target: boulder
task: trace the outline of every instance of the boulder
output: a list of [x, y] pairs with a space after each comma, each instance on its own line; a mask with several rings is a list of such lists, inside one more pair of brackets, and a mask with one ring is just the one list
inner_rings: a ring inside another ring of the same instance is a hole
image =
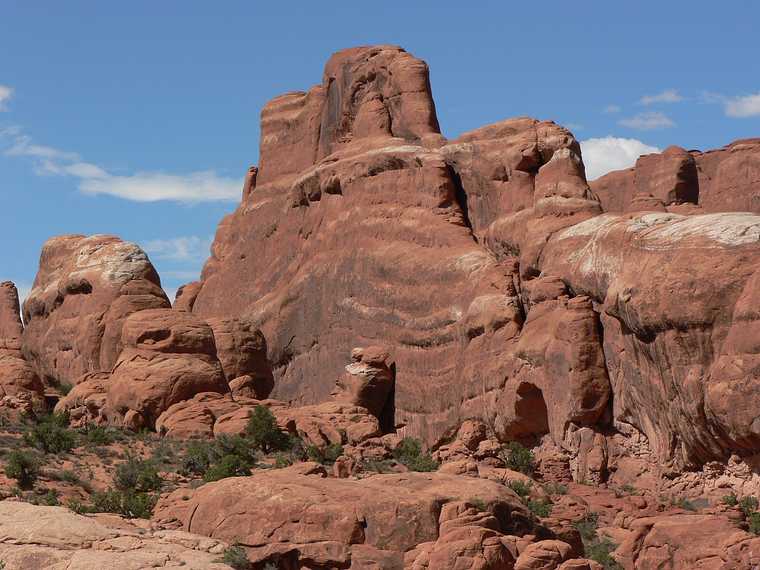
[[91, 236], [69, 235], [50, 239], [43, 245], [38, 273], [23, 308], [25, 327], [22, 346], [24, 355], [47, 385], [73, 384], [87, 372], [110, 371], [123, 347], [121, 336], [122, 326], [126, 318], [133, 313], [146, 309], [169, 307], [170, 303], [161, 287], [158, 275], [144, 252], [136, 245], [112, 236], [98, 235]]
[[213, 333], [211, 327], [190, 313], [168, 309], [142, 310], [129, 316], [124, 322], [122, 338], [124, 346], [108, 381], [108, 392], [106, 402], [107, 414], [111, 421], [120, 422], [129, 428], [152, 427], [159, 416], [172, 405], [189, 399], [201, 392], [227, 392], [228, 390], [221, 364], [217, 357]]
[[[488, 536], [498, 536], [502, 533], [524, 532], [529, 524], [527, 512], [515, 495], [504, 486], [491, 482], [439, 474], [410, 473], [399, 475], [377, 475], [360, 480], [336, 479], [295, 473], [293, 467], [288, 469], [259, 471], [248, 477], [227, 479], [202, 486], [188, 496], [188, 491], [176, 492], [160, 500], [154, 517], [160, 525], [179, 524], [184, 530], [216, 538], [233, 537], [246, 547], [252, 561], [261, 562], [294, 556], [305, 566], [317, 560], [325, 567], [350, 567], [355, 546], [360, 544], [365, 558], [367, 547], [387, 552], [389, 558], [397, 557], [421, 543], [435, 542], [440, 535], [439, 526], [446, 524], [443, 514], [447, 504], [477, 499], [489, 509], [488, 525], [495, 530]], [[498, 550], [504, 559], [510, 552], [483, 535], [478, 543], [489, 552]]]

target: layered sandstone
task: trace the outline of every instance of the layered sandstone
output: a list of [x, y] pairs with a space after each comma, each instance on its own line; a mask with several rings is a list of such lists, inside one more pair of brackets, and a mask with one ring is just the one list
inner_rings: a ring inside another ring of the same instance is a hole
[[121, 334], [124, 321], [131, 314], [144, 309], [169, 307], [170, 303], [160, 285], [160, 279], [145, 253], [136, 245], [112, 236], [98, 235], [90, 236], [70, 235], [49, 239], [43, 247], [39, 268], [33, 287], [23, 306], [25, 328], [22, 346], [24, 355], [33, 365], [44, 382], [51, 385], [74, 384], [84, 373], [111, 370], [122, 348]]
[[652, 154], [640, 157], [633, 168], [609, 173], [592, 182], [591, 186], [606, 212], [640, 211], [651, 209], [651, 204], [636, 203], [636, 195], [649, 195], [661, 200], [665, 207], [670, 206], [677, 212], [677, 206], [685, 204], [698, 205], [701, 212], [706, 213], [737, 211], [760, 213], [760, 139], [737, 140], [723, 148], [705, 152], [689, 151], [673, 145], [660, 154]]

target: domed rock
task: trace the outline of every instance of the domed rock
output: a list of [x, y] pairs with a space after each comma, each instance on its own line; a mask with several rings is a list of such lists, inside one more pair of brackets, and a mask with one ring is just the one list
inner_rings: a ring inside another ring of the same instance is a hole
[[26, 326], [23, 337], [23, 353], [45, 382], [53, 385], [74, 383], [87, 372], [108, 371], [112, 368], [122, 348], [121, 331], [125, 317], [140, 310], [171, 306], [161, 287], [158, 275], [144, 252], [136, 245], [112, 236], [98, 235], [91, 236], [69, 235], [50, 239], [43, 245], [39, 269], [32, 289], [24, 304], [23, 310]]
[[187, 400], [202, 392], [227, 392], [228, 388], [221, 365], [217, 357], [212, 329], [208, 324], [188, 313], [169, 309], [151, 309], [132, 314], [124, 322], [122, 338], [124, 347], [114, 367], [108, 383], [108, 393], [106, 401], [107, 414], [112, 422], [119, 418], [130, 428], [153, 426], [159, 415], [173, 404]]

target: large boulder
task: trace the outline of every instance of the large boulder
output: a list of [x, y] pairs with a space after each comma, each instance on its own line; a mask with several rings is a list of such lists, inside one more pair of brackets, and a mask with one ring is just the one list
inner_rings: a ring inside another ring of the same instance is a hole
[[154, 309], [140, 311], [129, 316], [124, 322], [122, 340], [124, 347], [114, 367], [107, 386], [106, 408], [110, 420], [124, 423], [127, 427], [136, 428], [145, 426], [152, 427], [159, 415], [174, 404], [187, 400], [201, 392], [227, 392], [228, 388], [220, 361], [217, 357], [212, 329], [208, 324], [189, 313], [170, 309]]
[[[253, 476], [227, 479], [202, 486], [194, 492], [178, 491], [162, 499], [153, 518], [163, 525], [177, 524], [187, 531], [219, 539], [238, 540], [255, 562], [274, 561], [291, 557], [304, 566], [343, 568], [350, 566], [355, 546], [370, 547], [391, 554], [401, 555], [422, 543], [435, 542], [441, 534], [439, 527], [457, 515], [465, 514], [477, 520], [474, 509], [468, 511], [460, 506], [452, 513], [447, 510], [446, 504], [473, 501], [486, 507], [490, 513], [484, 527], [490, 527], [499, 544], [501, 535], [524, 533], [531, 528], [527, 512], [515, 494], [506, 487], [494, 482], [434, 473], [408, 473], [400, 475], [376, 475], [360, 480], [324, 478], [317, 475], [300, 475], [295, 466], [289, 469], [257, 471]], [[490, 551], [498, 546], [484, 536], [476, 543]], [[492, 554], [504, 558], [511, 555], [504, 545], [503, 550]], [[449, 559], [457, 558], [449, 546]], [[487, 566], [496, 570], [505, 566]]]
[[145, 253], [136, 245], [112, 236], [98, 235], [91, 236], [69, 235], [50, 239], [43, 245], [38, 273], [23, 308], [26, 326], [23, 337], [23, 352], [45, 383], [53, 385], [74, 383], [87, 372], [111, 370], [122, 348], [121, 334], [124, 321], [130, 314], [144, 309], [169, 307], [170, 303], [161, 287], [158, 275]]

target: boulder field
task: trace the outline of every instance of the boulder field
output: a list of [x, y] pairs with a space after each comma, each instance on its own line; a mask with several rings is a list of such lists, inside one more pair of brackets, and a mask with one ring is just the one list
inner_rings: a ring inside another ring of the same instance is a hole
[[[38, 275], [21, 311], [14, 284], [0, 283], [0, 408], [17, 416], [49, 408], [68, 413], [71, 425], [153, 430], [168, 440], [203, 440], [245, 434], [249, 420], [262, 405], [272, 413], [280, 429], [317, 450], [342, 449], [330, 468], [308, 462], [167, 492], [158, 503], [149, 533], [48, 507], [40, 516], [51, 521], [44, 539], [27, 540], [34, 514], [0, 501], [0, 554], [11, 565], [38, 556], [53, 568], [106, 567], [113, 547], [163, 563], [193, 559], [191, 567], [216, 568], [222, 563], [210, 555], [239, 542], [255, 568], [385, 570], [508, 570], [630, 568], [749, 568], [760, 561], [760, 539], [726, 497], [760, 494], [760, 139], [741, 140], [707, 153], [673, 147], [638, 159], [634, 167], [587, 182], [579, 143], [570, 131], [550, 121], [518, 116], [446, 140], [439, 129], [427, 65], [397, 46], [343, 49], [328, 60], [320, 85], [274, 98], [261, 111], [260, 163], [246, 172], [239, 207], [221, 221], [201, 278], [180, 288], [172, 308], [149, 257], [138, 246], [112, 236], [60, 236], [43, 245]], [[402, 468], [366, 476], [366, 464], [389, 461], [408, 437], [418, 439], [441, 467], [436, 473], [415, 473]], [[533, 449], [535, 472], [517, 474], [503, 457], [508, 441]], [[616, 549], [609, 561], [590, 554], [603, 535]], [[698, 512], [661, 497], [706, 501]], [[553, 513], [536, 515], [536, 505], [552, 495]], [[577, 524], [592, 515], [600, 537]]]

